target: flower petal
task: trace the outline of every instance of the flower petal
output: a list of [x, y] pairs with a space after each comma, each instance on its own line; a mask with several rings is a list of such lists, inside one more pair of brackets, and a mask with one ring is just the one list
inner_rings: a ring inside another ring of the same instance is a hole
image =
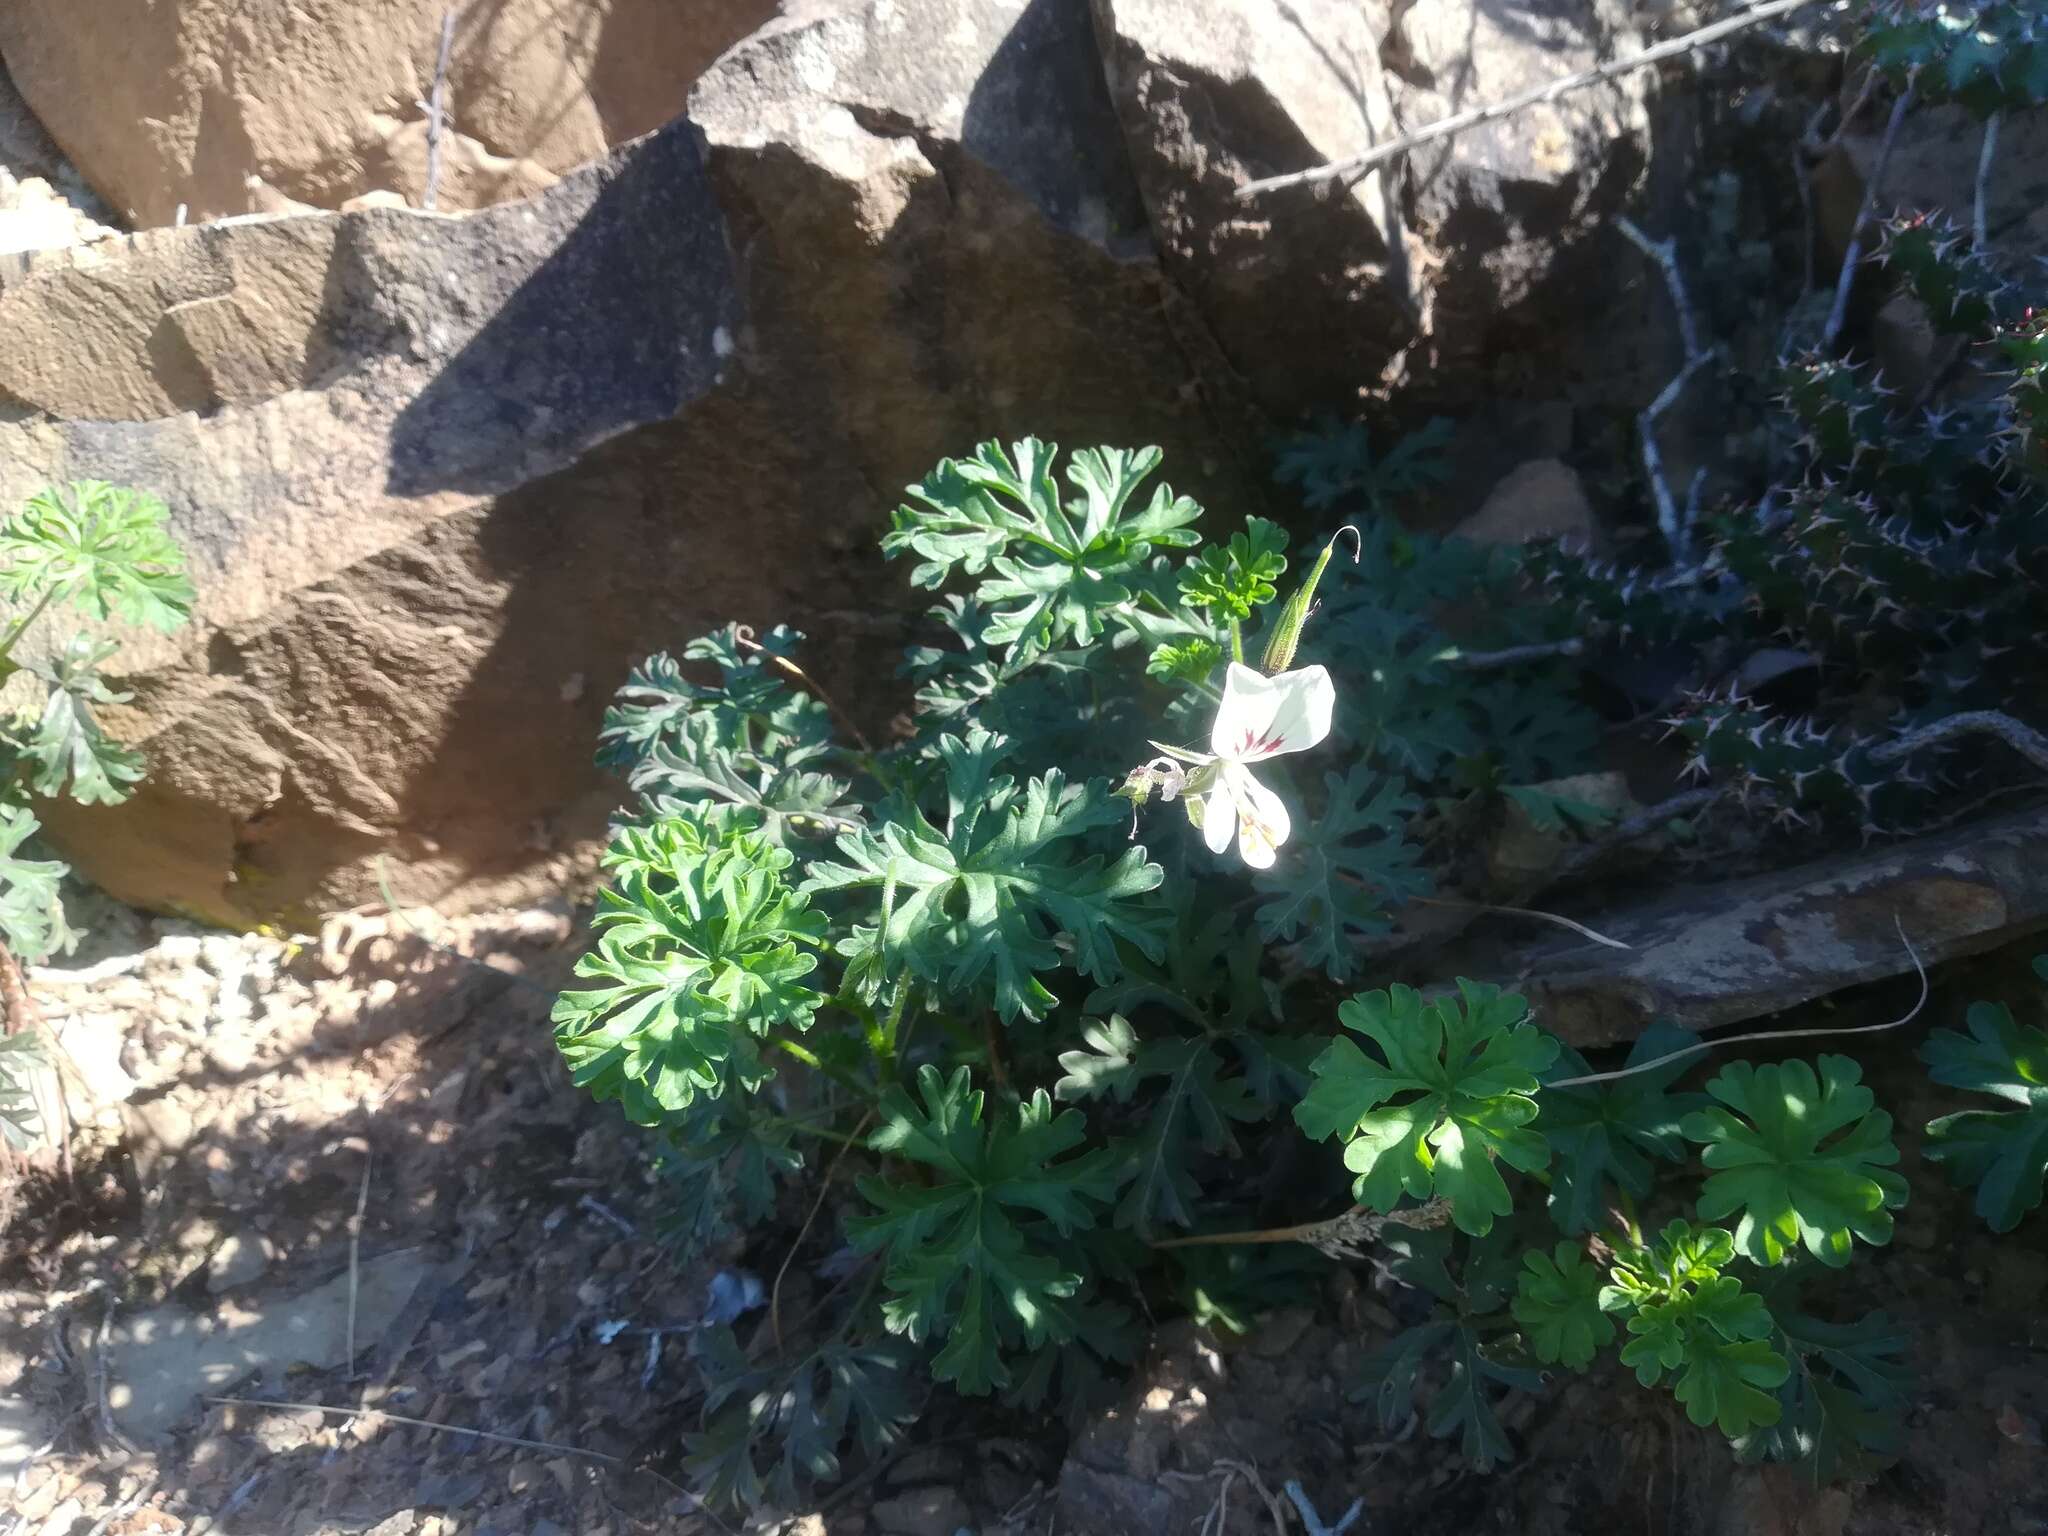
[[1221, 854], [1227, 846], [1237, 821], [1236, 803], [1230, 788], [1224, 779], [1220, 778], [1203, 803], [1202, 832], [1211, 852]]
[[1268, 869], [1276, 862], [1277, 848], [1286, 841], [1291, 831], [1291, 821], [1285, 805], [1276, 794], [1256, 779], [1247, 769], [1233, 765], [1225, 772], [1231, 779], [1232, 792], [1236, 796], [1240, 855], [1248, 866], [1258, 869]]
[[1211, 750], [1217, 757], [1246, 763], [1312, 747], [1329, 735], [1334, 707], [1335, 688], [1324, 666], [1316, 665], [1267, 677], [1237, 662], [1228, 668], [1224, 694], [1212, 731]]

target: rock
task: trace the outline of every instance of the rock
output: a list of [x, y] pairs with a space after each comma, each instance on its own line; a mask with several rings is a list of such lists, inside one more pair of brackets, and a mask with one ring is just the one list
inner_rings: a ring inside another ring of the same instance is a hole
[[0, 1484], [13, 1485], [17, 1475], [51, 1438], [51, 1427], [46, 1415], [26, 1398], [15, 1396], [0, 1396]]
[[209, 1257], [207, 1265], [207, 1289], [215, 1295], [249, 1283], [261, 1277], [276, 1257], [274, 1248], [269, 1239], [260, 1233], [236, 1231], [229, 1233]]
[[1511, 321], [1519, 338], [1537, 338], [1605, 301], [1599, 285], [1584, 283], [1600, 226], [1630, 195], [1648, 159], [1649, 129], [1642, 74], [1564, 98], [1342, 183], [1290, 188], [1245, 202], [1236, 195], [1243, 182], [1343, 158], [1452, 110], [1577, 70], [1641, 43], [1613, 0], [1564, 0], [1535, 11], [1498, 0], [1463, 6], [1392, 6], [1376, 0], [1094, 0], [1105, 62], [1134, 165], [1166, 267], [1264, 405], [1281, 412], [1322, 405], [1403, 365], [1435, 374], [1444, 389], [1479, 370]]
[[1512, 471], [1496, 485], [1481, 507], [1454, 530], [1455, 536], [1477, 543], [1492, 545], [1521, 545], [1545, 539], [1562, 539], [1589, 546], [1598, 537], [1599, 527], [1577, 472], [1556, 458], [1530, 460]]
[[870, 1513], [882, 1536], [952, 1536], [972, 1520], [972, 1509], [955, 1489], [941, 1485], [912, 1490], [876, 1502]]
[[[158, 230], [0, 268], [0, 506], [53, 478], [98, 477], [161, 493], [195, 565], [197, 621], [173, 637], [131, 636], [119, 659], [137, 702], [106, 713], [110, 730], [147, 750], [150, 779], [121, 807], [47, 806], [49, 834], [85, 877], [138, 904], [247, 927], [378, 900], [378, 861], [408, 903], [516, 904], [587, 854], [622, 791], [590, 764], [608, 697], [638, 660], [732, 619], [762, 624], [859, 609], [885, 638], [925, 602], [872, 552], [899, 488], [990, 434], [1034, 432], [1069, 445], [1161, 443], [1174, 487], [1234, 516], [1263, 503], [1247, 424], [1205, 415], [1198, 325], [1169, 315], [1082, 0], [868, 0], [802, 10], [750, 36], [698, 80], [688, 120], [631, 143], [525, 202], [452, 218], [383, 208]], [[867, 652], [817, 645], [805, 659], [840, 700], [884, 718], [896, 695]], [[5, 27], [54, 26], [40, 5]]]
[[[1525, 803], [1511, 791], [1505, 798], [1501, 827], [1487, 854], [1489, 875], [1495, 883], [1510, 893], [1537, 886], [1581, 836], [1566, 821], [1551, 815], [1541, 825]], [[1605, 814], [1605, 821], [1585, 815], [1577, 824], [1583, 834], [1597, 835], [1600, 826], [1622, 818], [1640, 808], [1630, 792], [1624, 773], [1610, 771], [1577, 775], [1529, 787], [1542, 795], [1586, 806]]]
[[[1971, 221], [1977, 166], [1982, 144], [1982, 123], [1961, 105], [1918, 105], [1904, 118], [1886, 174], [1881, 211], [1943, 212], [1967, 231]], [[2017, 263], [2028, 264], [2042, 250], [2048, 222], [2048, 111], [2036, 109], [2004, 116], [1989, 184], [1986, 221], [1993, 248]], [[1881, 150], [1888, 113], [1881, 109], [1866, 112], [1814, 173], [1818, 227], [1837, 260], [1845, 247], [1862, 200], [1865, 183]]]
[[[0, 52], [23, 95], [90, 184], [138, 226], [169, 225], [182, 204], [193, 221], [264, 210], [266, 194], [325, 209], [375, 189], [411, 192], [424, 181], [424, 102], [432, 89], [445, 6], [438, 0], [365, 0], [166, 7], [149, 0], [106, 0], [86, 8], [42, 0], [0, 6]], [[448, 119], [439, 207], [463, 208], [523, 192], [677, 116], [693, 80], [719, 54], [774, 13], [778, 0], [597, 0], [566, 15], [550, 0], [505, 0], [464, 11], [455, 30], [446, 84]]]
[[[110, 1405], [120, 1426], [132, 1436], [153, 1439], [181, 1418], [200, 1394], [219, 1393], [252, 1372], [282, 1369], [298, 1362], [324, 1369], [344, 1362], [351, 1295], [347, 1272], [308, 1292], [201, 1315], [171, 1303], [117, 1320], [109, 1338]], [[359, 1349], [375, 1341], [401, 1312], [429, 1264], [421, 1250], [407, 1248], [361, 1264], [355, 1314], [355, 1336]]]
[[2048, 927], [2048, 812], [2034, 810], [1989, 820], [1963, 829], [1852, 853], [1781, 872], [1691, 889], [1614, 913], [1571, 913], [1632, 948], [1618, 951], [1564, 935], [1511, 951], [1490, 940], [1484, 953], [1448, 953], [1441, 958], [1442, 974], [1469, 974], [1509, 985], [1528, 996], [1543, 1026], [1575, 1046], [1594, 1046], [1629, 1040], [1660, 1015], [1697, 1030], [1714, 1030], [1858, 985], [1914, 972], [1895, 919], [1926, 966], [1996, 948]]

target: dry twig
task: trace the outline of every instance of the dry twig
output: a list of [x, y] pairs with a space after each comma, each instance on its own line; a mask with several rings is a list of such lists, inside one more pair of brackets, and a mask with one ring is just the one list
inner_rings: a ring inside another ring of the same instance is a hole
[[445, 100], [446, 84], [455, 26], [461, 7], [454, 7], [445, 12], [442, 23], [434, 78], [428, 102], [424, 104], [427, 115], [426, 168], [423, 207], [428, 210], [435, 209], [441, 162], [441, 138], [446, 110]]
[[1864, 232], [1875, 210], [1902, 123], [1917, 93], [1917, 72], [1893, 105], [1878, 157], [1871, 171], [1838, 275], [1834, 300], [1823, 331], [1820, 348], [1824, 352], [1832, 351], [1846, 322], [1849, 302], [1857, 269], [1861, 262]]
[[1657, 63], [1689, 53], [1754, 26], [1813, 4], [1817, 0], [1768, 0], [1745, 11], [1641, 51], [1547, 83], [1504, 100], [1450, 115], [1350, 158], [1301, 171], [1254, 180], [1238, 188], [1237, 197], [1247, 199], [1294, 186], [1349, 179], [1415, 147], [1548, 103], [1584, 88], [1612, 80]]
[[1927, 972], [1895, 913], [1895, 926], [1920, 979], [1920, 997], [1909, 1011], [1897, 1019], [1874, 1025], [1843, 1027], [1816, 1027], [1754, 1032], [1703, 1041], [1639, 1064], [1607, 1072], [1599, 1072], [1543, 1083], [1544, 1088], [1578, 1087], [1627, 1078], [1711, 1051], [1740, 1044], [1817, 1037], [1831, 1037], [1877, 1033], [1899, 1028], [1915, 1020], [1925, 1007], [1931, 991]]
[[1989, 182], [1996, 154], [2003, 113], [2001, 109], [1991, 113], [1986, 119], [1974, 187], [1973, 218], [1973, 239], [1975, 248], [1980, 256], [1989, 252], [1988, 211]]
[[1657, 509], [1658, 523], [1675, 566], [1692, 567], [1691, 535], [1705, 478], [1704, 466], [1696, 471], [1681, 510], [1665, 476], [1657, 429], [1661, 418], [1672, 408], [1693, 376], [1712, 362], [1716, 351], [1702, 345], [1696, 320], [1677, 260], [1675, 239], [1652, 241], [1633, 221], [1624, 216], [1615, 221], [1621, 232], [1661, 269], [1677, 318], [1685, 358], [1679, 371], [1638, 418], [1642, 462]]
[[1869, 752], [1870, 761], [1883, 766], [1903, 759], [1925, 748], [1963, 735], [1994, 734], [2035, 767], [2048, 773], [2048, 737], [2001, 711], [1982, 710], [1962, 712], [1907, 732]]
[[780, 1322], [779, 1301], [783, 1282], [790, 1264], [819, 1213], [841, 1162], [859, 1139], [874, 1114], [871, 1109], [864, 1115], [846, 1141], [842, 1143], [820, 1181], [820, 1188], [797, 1235], [790, 1244], [778, 1268], [771, 1288], [769, 1312], [772, 1338], [778, 1351], [784, 1346]]

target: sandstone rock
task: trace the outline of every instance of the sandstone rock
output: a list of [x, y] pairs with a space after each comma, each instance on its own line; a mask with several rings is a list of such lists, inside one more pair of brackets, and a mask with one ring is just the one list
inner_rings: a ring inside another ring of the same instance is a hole
[[[423, 121], [439, 49], [443, 0], [210, 0], [173, 6], [149, 0], [102, 0], [84, 7], [51, 0], [18, 0], [0, 9], [0, 56], [46, 127], [97, 191], [138, 225], [168, 224], [182, 203], [194, 221], [260, 210], [248, 180], [302, 203], [327, 208], [377, 186], [403, 191], [424, 179]], [[774, 12], [777, 0], [599, 0], [567, 10], [549, 0], [504, 0], [463, 10], [451, 50], [446, 96], [450, 121], [461, 142], [493, 157], [561, 173], [675, 117], [694, 78], [720, 53]], [[444, 175], [438, 206], [464, 207], [520, 189], [495, 177]], [[393, 124], [422, 125], [394, 144]]]
[[1601, 531], [1576, 470], [1554, 458], [1528, 461], [1500, 480], [1478, 511], [1453, 530], [1456, 536], [1477, 543], [1493, 545], [1520, 545], [1543, 539], [1559, 538], [1590, 545]]
[[1647, 161], [1649, 129], [1641, 74], [1417, 151], [1347, 184], [1288, 189], [1247, 202], [1234, 195], [1244, 181], [1343, 158], [1463, 106], [1586, 67], [1607, 49], [1639, 45], [1624, 8], [1607, 0], [1562, 0], [1537, 8], [1496, 0], [1467, 5], [1392, 6], [1369, 0], [1094, 0], [1109, 76], [1164, 262], [1263, 402], [1282, 411], [1327, 402], [1337, 391], [1369, 384], [1399, 366], [1418, 366], [1446, 388], [1500, 346], [1505, 323], [1529, 337], [1602, 301], [1600, 288], [1583, 283], [1598, 226], [1630, 195]]
[[[1971, 220], [1977, 166], [1982, 144], [1982, 123], [1961, 105], [1916, 106], [1904, 119], [1886, 174], [1880, 213], [1893, 209], [1921, 212], [1942, 211], [1967, 230]], [[2041, 252], [2048, 223], [2048, 108], [2006, 114], [1988, 187], [1987, 226], [1994, 249], [2025, 264]], [[1866, 182], [1881, 150], [1887, 113], [1877, 110], [1866, 112], [1814, 174], [1818, 225], [1828, 247], [1839, 257], [1850, 235]]]
[[1032, 432], [1069, 444], [1160, 442], [1175, 487], [1235, 513], [1261, 504], [1242, 433], [1203, 414], [1201, 327], [1167, 313], [1082, 0], [870, 0], [800, 8], [731, 51], [698, 82], [689, 120], [635, 142], [525, 201], [454, 218], [385, 208], [160, 230], [1, 264], [0, 432], [0, 506], [49, 479], [93, 476], [162, 494], [195, 566], [197, 622], [173, 638], [130, 637], [121, 661], [138, 694], [108, 725], [149, 752], [149, 782], [121, 808], [47, 807], [50, 832], [86, 875], [128, 900], [238, 924], [343, 907], [376, 896], [379, 859], [406, 902], [514, 899], [589, 846], [621, 792], [589, 764], [607, 698], [638, 658], [734, 618], [760, 624], [857, 610], [882, 638], [806, 657], [854, 708], [886, 689], [868, 649], [901, 633], [892, 613], [923, 605], [872, 548], [899, 487], [984, 437]]
[[1617, 951], [1566, 935], [1509, 951], [1490, 938], [1486, 951], [1445, 955], [1441, 973], [1483, 976], [1527, 994], [1544, 1026], [1573, 1045], [1592, 1046], [1632, 1039], [1655, 1018], [1667, 1017], [1696, 1030], [1717, 1029], [1873, 981], [1914, 974], [1914, 960], [1900, 940], [1900, 926], [1924, 965], [1982, 953], [2048, 928], [2048, 813], [2032, 809], [1951, 832], [1849, 854], [1778, 873], [1682, 891], [1614, 913], [1570, 913], [1632, 948]]

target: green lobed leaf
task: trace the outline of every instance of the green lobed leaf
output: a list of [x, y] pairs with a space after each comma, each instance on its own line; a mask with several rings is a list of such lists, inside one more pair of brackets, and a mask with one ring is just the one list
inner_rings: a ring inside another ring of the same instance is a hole
[[1387, 932], [1386, 909], [1431, 889], [1430, 875], [1421, 867], [1421, 851], [1404, 837], [1409, 819], [1422, 808], [1400, 777], [1379, 775], [1361, 763], [1344, 774], [1326, 774], [1327, 800], [1322, 814], [1299, 830], [1283, 849], [1275, 868], [1259, 874], [1254, 882], [1264, 895], [1256, 915], [1260, 934], [1270, 942], [1300, 941], [1304, 961], [1321, 967], [1333, 980], [1344, 981], [1356, 971], [1355, 939]]
[[80, 804], [115, 804], [127, 799], [145, 771], [142, 754], [107, 737], [94, 715], [94, 705], [127, 703], [132, 696], [111, 691], [96, 669], [119, 648], [115, 643], [78, 636], [49, 664], [29, 667], [49, 688], [39, 721], [21, 748], [32, 768], [31, 783], [37, 795], [54, 796], [67, 792]]
[[1182, 600], [1190, 607], [1211, 611], [1220, 621], [1243, 622], [1277, 595], [1276, 580], [1287, 571], [1286, 532], [1266, 519], [1248, 516], [1245, 529], [1232, 535], [1227, 545], [1211, 545], [1188, 559], [1178, 583]]
[[655, 827], [621, 834], [629, 848], [611, 861], [618, 881], [599, 898], [597, 946], [577, 963], [576, 975], [599, 985], [561, 993], [553, 1010], [554, 1036], [575, 1081], [601, 1102], [616, 1099], [633, 1122], [653, 1126], [719, 1088], [738, 1035], [764, 1036], [779, 1024], [806, 1030], [822, 997], [805, 984], [826, 935], [826, 922], [784, 878], [793, 857], [744, 823], [724, 828], [678, 816]]
[[30, 859], [22, 856], [23, 845], [39, 830], [39, 821], [25, 807], [0, 803], [0, 939], [25, 964], [39, 963], [55, 952], [71, 950], [79, 938], [66, 921], [61, 895], [61, 882], [69, 868], [59, 861]]
[[1806, 1062], [1771, 1064], [1732, 1063], [1706, 1085], [1718, 1106], [1685, 1115], [1680, 1128], [1688, 1139], [1705, 1144], [1701, 1159], [1712, 1172], [1702, 1188], [1697, 1211], [1709, 1222], [1740, 1212], [1735, 1238], [1738, 1249], [1759, 1266], [1778, 1265], [1801, 1242], [1820, 1261], [1836, 1268], [1848, 1264], [1855, 1242], [1888, 1243], [1893, 1225], [1889, 1211], [1905, 1204], [1907, 1185], [1890, 1167], [1898, 1161], [1889, 1115], [1877, 1110], [1856, 1061], [1826, 1054], [1819, 1059], [1819, 1077]]
[[855, 1247], [887, 1254], [885, 1320], [889, 1329], [915, 1343], [944, 1340], [932, 1362], [933, 1375], [970, 1395], [985, 1394], [1014, 1380], [1009, 1355], [1073, 1343], [1099, 1322], [1090, 1303], [1079, 1297], [1086, 1276], [1067, 1262], [1054, 1240], [1091, 1227], [1116, 1192], [1119, 1176], [1113, 1155], [1103, 1146], [1070, 1158], [1086, 1137], [1079, 1111], [1056, 1113], [1044, 1090], [984, 1126], [982, 1097], [964, 1066], [947, 1078], [927, 1064], [917, 1076], [919, 1103], [899, 1087], [885, 1094], [870, 1148], [924, 1165], [931, 1171], [927, 1183], [903, 1184], [868, 1175], [857, 1184], [874, 1211], [848, 1222]]
[[989, 731], [943, 740], [948, 805], [943, 832], [914, 807], [897, 807], [885, 823], [840, 836], [837, 846], [844, 862], [819, 861], [811, 867], [805, 891], [873, 891], [877, 904], [875, 923], [857, 928], [840, 950], [852, 963], [904, 967], [959, 1002], [992, 1004], [1003, 1020], [1040, 1019], [1056, 1000], [1038, 976], [1065, 966], [1101, 983], [1121, 975], [1120, 941], [1157, 961], [1162, 952], [1163, 911], [1141, 899], [1160, 885], [1164, 873], [1136, 846], [1111, 861], [1085, 850], [1090, 833], [1124, 822], [1103, 781], [1070, 786], [1056, 768], [1019, 790], [1012, 779], [993, 770], [1007, 744]]
[[1797, 1312], [1778, 1316], [1777, 1345], [1792, 1367], [1778, 1394], [1780, 1417], [1738, 1439], [1735, 1448], [1740, 1459], [1807, 1462], [1816, 1486], [1844, 1475], [1867, 1475], [1898, 1448], [1910, 1374], [1903, 1361], [1912, 1338], [1883, 1313], [1872, 1313], [1852, 1323], [1830, 1323]]
[[702, 1500], [716, 1508], [752, 1510], [771, 1500], [785, 1508], [794, 1506], [810, 1487], [841, 1476], [840, 1448], [851, 1436], [870, 1460], [895, 1446], [917, 1414], [910, 1387], [911, 1359], [901, 1344], [888, 1340], [854, 1344], [832, 1342], [790, 1361], [750, 1362], [726, 1328], [704, 1329], [692, 1337], [692, 1352], [705, 1381], [705, 1423], [701, 1431], [684, 1436], [684, 1465]]
[[32, 1086], [34, 1074], [44, 1065], [45, 1057], [36, 1034], [27, 1030], [0, 1034], [0, 1145], [19, 1150], [32, 1145], [40, 1134], [40, 1117], [35, 1107]]
[[[1956, 1185], [1976, 1187], [1975, 1210], [1997, 1232], [2009, 1232], [2042, 1203], [2048, 1174], [2048, 1030], [2018, 1024], [2005, 1005], [1981, 1001], [1972, 1005], [1966, 1016], [1968, 1035], [1949, 1030], [1934, 1031], [1919, 1051], [1935, 1083], [1987, 1094], [2020, 1106], [2013, 1111], [1967, 1110], [1940, 1117], [1927, 1126], [1926, 1158], [1944, 1167]], [[2035, 960], [2036, 970], [2048, 981], [2048, 956]]]
[[169, 632], [188, 619], [196, 593], [186, 574], [183, 554], [168, 532], [168, 513], [162, 501], [146, 493], [95, 481], [85, 481], [42, 489], [0, 527], [0, 596], [27, 606], [49, 595], [71, 602], [97, 620], [128, 622]]
[[1614, 1336], [1614, 1324], [1599, 1303], [1605, 1280], [1601, 1269], [1588, 1262], [1582, 1248], [1570, 1242], [1558, 1242], [1550, 1255], [1534, 1249], [1524, 1254], [1524, 1270], [1511, 1311], [1526, 1332], [1531, 1352], [1541, 1361], [1582, 1371]]
[[1013, 646], [1028, 651], [1064, 643], [1086, 645], [1103, 633], [1107, 613], [1130, 600], [1133, 586], [1155, 549], [1194, 546], [1200, 539], [1190, 526], [1202, 514], [1199, 505], [1161, 485], [1141, 507], [1138, 490], [1163, 459], [1159, 449], [1086, 449], [1071, 456], [1065, 475], [1077, 494], [1063, 503], [1051, 474], [1058, 446], [1027, 437], [1006, 449], [997, 441], [984, 442], [969, 460], [945, 460], [925, 481], [907, 490], [917, 504], [899, 506], [882, 546], [887, 556], [910, 551], [922, 557], [911, 578], [916, 585], [935, 588], [956, 572], [981, 577], [976, 596], [990, 616], [982, 637], [989, 646]]
[[1360, 1203], [1389, 1212], [1402, 1196], [1445, 1195], [1460, 1230], [1483, 1235], [1513, 1204], [1495, 1160], [1526, 1172], [1542, 1169], [1550, 1156], [1542, 1134], [1529, 1127], [1537, 1115], [1538, 1075], [1556, 1059], [1557, 1042], [1528, 1023], [1528, 1006], [1521, 996], [1459, 978], [1460, 997], [1428, 1002], [1408, 987], [1358, 994], [1340, 1007], [1340, 1021], [1378, 1046], [1378, 1060], [1342, 1035], [1331, 1042], [1312, 1068], [1316, 1081], [1295, 1112], [1296, 1122], [1311, 1139], [1346, 1138], [1346, 1165], [1358, 1175], [1353, 1191]]
[[[1615, 1189], [1638, 1201], [1649, 1194], [1654, 1180], [1652, 1160], [1683, 1163], [1687, 1150], [1680, 1129], [1683, 1116], [1707, 1104], [1704, 1094], [1672, 1094], [1669, 1087], [1691, 1067], [1694, 1057], [1630, 1076], [1574, 1088], [1552, 1088], [1546, 1080], [1590, 1075], [1592, 1068], [1577, 1051], [1562, 1046], [1555, 1064], [1545, 1074], [1546, 1084], [1538, 1094], [1538, 1128], [1551, 1145], [1549, 1209], [1560, 1230], [1574, 1236], [1603, 1226]], [[1623, 1066], [1633, 1068], [1697, 1045], [1698, 1036], [1667, 1021], [1655, 1021], [1635, 1042]]]
[[1676, 1377], [1674, 1393], [1695, 1425], [1714, 1424], [1733, 1439], [1777, 1422], [1781, 1410], [1773, 1391], [1785, 1381], [1790, 1367], [1768, 1342], [1774, 1324], [1760, 1297], [1745, 1291], [1734, 1276], [1714, 1276], [1666, 1302], [1645, 1302], [1627, 1322], [1631, 1339], [1622, 1350], [1621, 1362], [1632, 1367], [1643, 1386], [1654, 1386], [1668, 1374]]

